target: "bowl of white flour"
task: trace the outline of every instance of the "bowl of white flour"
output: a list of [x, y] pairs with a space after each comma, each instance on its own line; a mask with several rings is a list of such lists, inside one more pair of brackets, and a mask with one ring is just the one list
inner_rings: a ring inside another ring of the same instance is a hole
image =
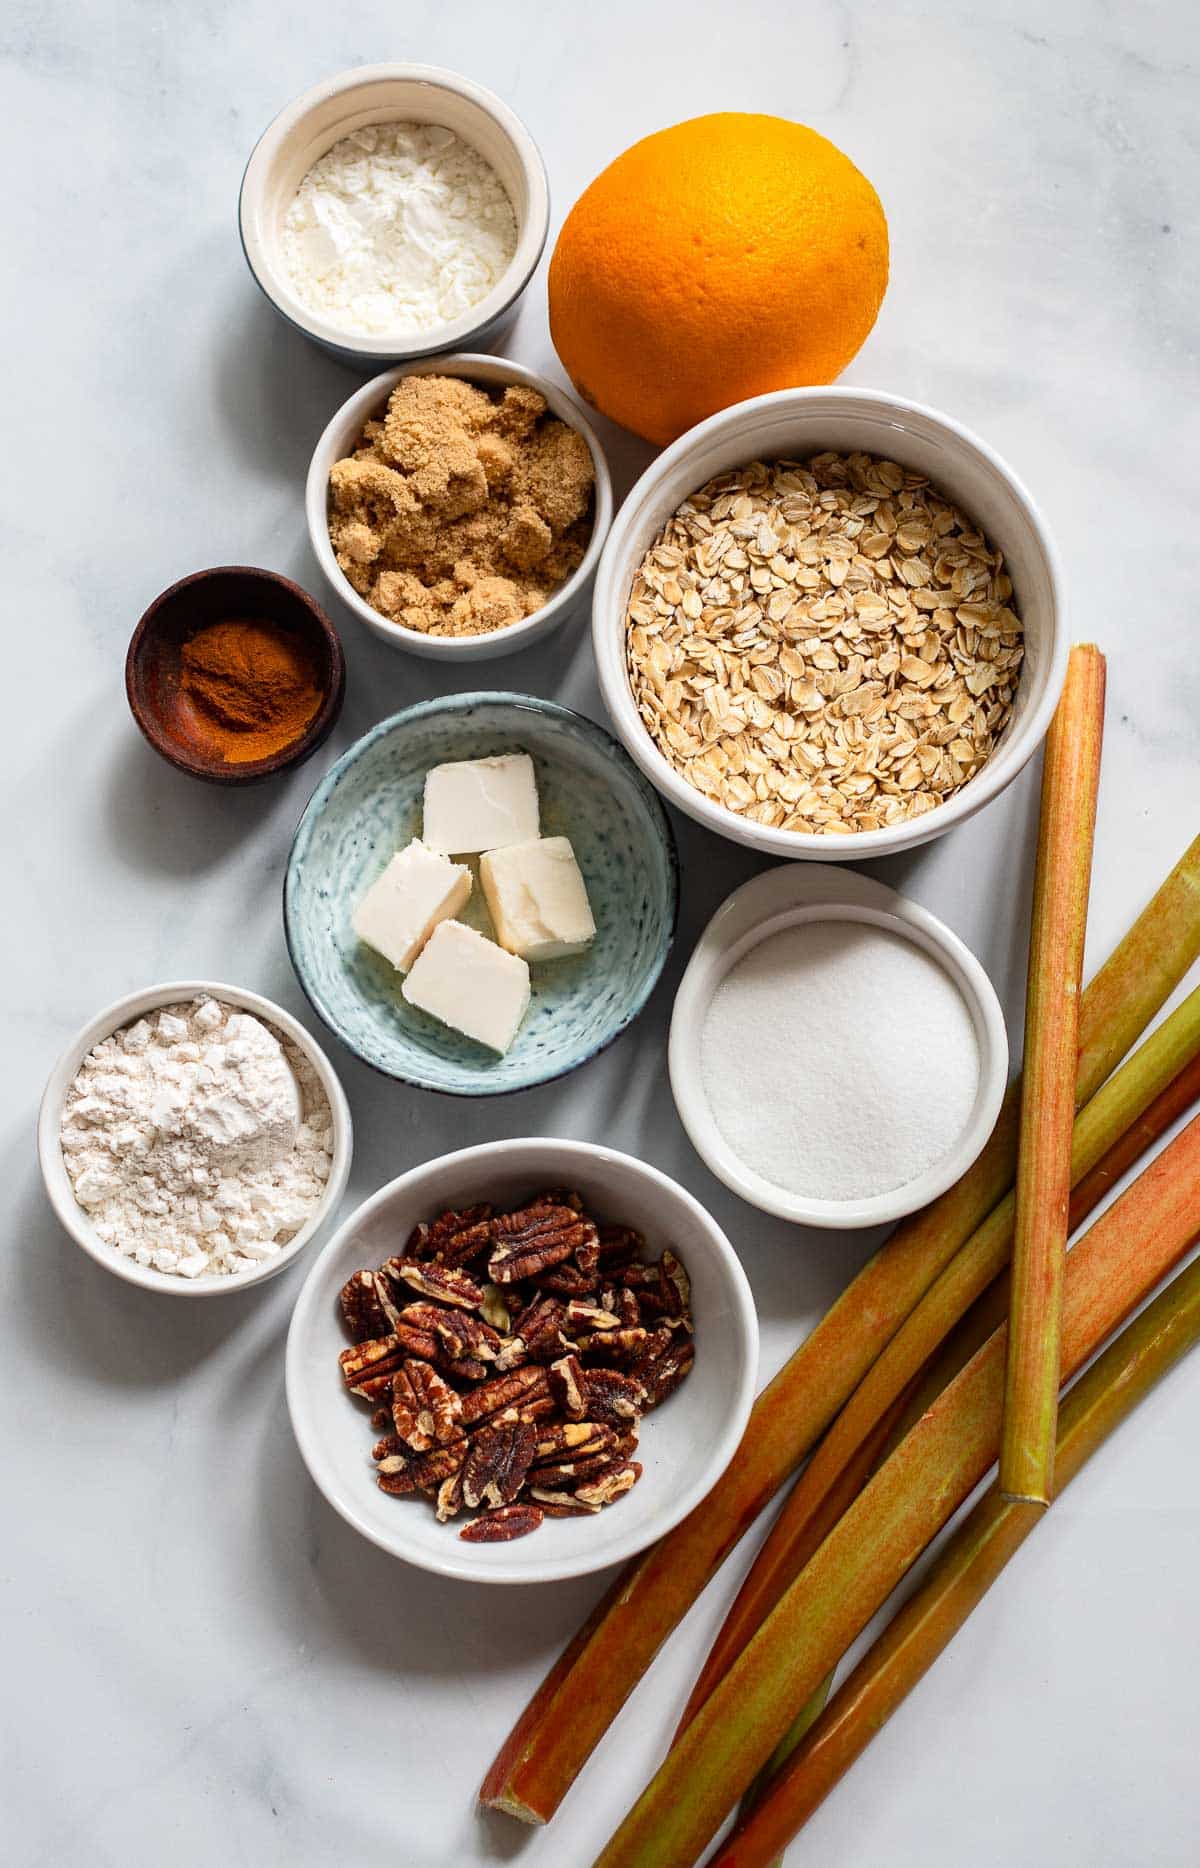
[[107, 1007], [88, 1023], [58, 1060], [46, 1086], [38, 1121], [39, 1162], [51, 1204], [67, 1231], [99, 1264], [131, 1282], [170, 1295], [210, 1295], [262, 1282], [295, 1261], [335, 1211], [345, 1190], [352, 1150], [352, 1123], [344, 1092], [324, 1052], [293, 1016], [260, 995], [221, 983], [185, 980], [147, 988]]
[[670, 1032], [669, 1069], [676, 1106], [691, 1141], [712, 1172], [752, 1205], [794, 1222], [838, 1230], [889, 1223], [924, 1206], [956, 1181], [978, 1156], [999, 1114], [1008, 1068], [1007, 1036], [1000, 1003], [982, 966], [960, 940], [928, 911], [871, 878], [830, 865], [789, 864], [753, 878], [723, 903], [699, 940], [677, 993]]
[[541, 153], [520, 120], [498, 97], [465, 77], [430, 66], [387, 64], [353, 69], [306, 91], [270, 124], [250, 155], [239, 198], [239, 226], [247, 264], [262, 292], [285, 319], [320, 346], [354, 362], [396, 362], [462, 348], [488, 348], [507, 330], [542, 253], [549, 227], [549, 192]]

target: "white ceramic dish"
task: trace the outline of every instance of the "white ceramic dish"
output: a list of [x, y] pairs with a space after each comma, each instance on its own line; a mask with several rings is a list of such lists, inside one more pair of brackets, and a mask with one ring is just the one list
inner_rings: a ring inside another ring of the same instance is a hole
[[[51, 1205], [67, 1232], [99, 1265], [130, 1283], [170, 1296], [198, 1297], [232, 1293], [273, 1278], [301, 1255], [336, 1209], [345, 1190], [352, 1156], [352, 1120], [344, 1091], [324, 1051], [294, 1017], [272, 1001], [253, 992], [221, 982], [191, 980], [159, 984], [128, 995], [103, 1009], [83, 1027], [58, 1059], [47, 1082], [39, 1112], [37, 1137], [40, 1168]], [[302, 1050], [320, 1079], [332, 1113], [334, 1144], [330, 1172], [323, 1196], [304, 1227], [273, 1257], [245, 1273], [184, 1278], [143, 1267], [102, 1240], [75, 1199], [64, 1162], [59, 1137], [63, 1102], [84, 1058], [98, 1042], [138, 1018], [169, 1004], [209, 996], [251, 1013], [284, 1034]]]
[[[1063, 685], [1068, 651], [1062, 577], [1057, 552], [1043, 516], [1013, 471], [977, 436], [937, 411], [882, 392], [837, 387], [780, 391], [734, 405], [691, 429], [652, 462], [626, 498], [611, 529], [597, 572], [593, 603], [593, 631], [600, 686], [618, 735], [647, 776], [671, 803], [721, 835], [778, 857], [858, 862], [919, 845], [967, 819], [1013, 781], [1043, 740]], [[625, 607], [636, 568], [657, 532], [686, 496], [717, 474], [757, 458], [803, 457], [828, 448], [886, 456], [923, 472], [982, 526], [1005, 556], [1025, 628], [1026, 653], [1011, 719], [995, 752], [979, 774], [954, 797], [926, 814], [876, 831], [829, 837], [763, 826], [712, 801], [680, 776], [653, 743], [639, 716], [629, 683], [625, 650]]]
[[[682, 979], [673, 1009], [669, 1040], [669, 1072], [677, 1110], [694, 1147], [714, 1174], [752, 1206], [797, 1223], [838, 1230], [889, 1223], [931, 1202], [965, 1172], [984, 1146], [999, 1112], [1007, 1083], [1008, 1045], [1002, 1009], [985, 970], [957, 936], [922, 907], [872, 879], [831, 865], [779, 866], [754, 878], [726, 899], [703, 932]], [[723, 978], [753, 947], [784, 928], [813, 919], [853, 922], [866, 920], [902, 935], [940, 963], [960, 990], [971, 1013], [979, 1048], [980, 1078], [972, 1115], [956, 1144], [935, 1166], [904, 1186], [872, 1198], [855, 1201], [824, 1201], [798, 1196], [763, 1179], [742, 1162], [722, 1136], [703, 1090], [701, 1038], [708, 1007]]]
[[[248, 161], [239, 196], [239, 226], [246, 259], [256, 283], [280, 315], [320, 346], [356, 363], [377, 364], [497, 341], [514, 317], [518, 301], [538, 264], [549, 229], [549, 193], [544, 165], [536, 144], [515, 114], [489, 90], [453, 72], [418, 64], [382, 64], [353, 69], [314, 86], [281, 112], [262, 135]], [[314, 163], [345, 135], [372, 124], [399, 121], [429, 122], [449, 128], [469, 143], [492, 165], [513, 203], [519, 238], [512, 261], [491, 292], [461, 317], [430, 332], [411, 336], [354, 334], [328, 322], [301, 303], [292, 290], [279, 255], [282, 223], [300, 182]]]
[[[545, 637], [572, 613], [584, 610], [612, 519], [612, 485], [605, 457], [597, 435], [576, 403], [554, 383], [509, 360], [466, 352], [404, 365], [379, 375], [354, 393], [329, 421], [314, 450], [306, 481], [305, 508], [312, 549], [333, 592], [362, 623], [389, 646], [433, 659], [473, 662], [500, 658]], [[450, 375], [486, 386], [524, 385], [541, 393], [554, 415], [581, 434], [591, 453], [595, 475], [593, 531], [585, 556], [571, 577], [532, 615], [482, 636], [437, 637], [403, 627], [380, 614], [356, 592], [338, 565], [328, 530], [328, 492], [330, 468], [354, 449], [368, 420], [381, 413], [394, 387], [405, 375]]]
[[[725, 1235], [694, 1198], [661, 1172], [626, 1155], [590, 1144], [555, 1139], [527, 1139], [479, 1145], [429, 1161], [386, 1185], [348, 1218], [315, 1261], [295, 1306], [287, 1345], [286, 1380], [288, 1406], [301, 1453], [317, 1487], [348, 1523], [384, 1550], [424, 1569], [469, 1581], [535, 1583], [591, 1573], [633, 1556], [679, 1522], [711, 1488], [735, 1452], [752, 1406], [757, 1370], [757, 1323], [748, 1281]], [[691, 1374], [664, 1404], [646, 1416], [638, 1432], [643, 1477], [621, 1501], [588, 1519], [548, 1519], [532, 1535], [510, 1543], [466, 1545], [457, 1534], [466, 1518], [439, 1525], [428, 1500], [389, 1497], [374, 1482], [368, 1405], [344, 1393], [336, 1358], [346, 1344], [336, 1298], [353, 1271], [378, 1264], [395, 1252], [416, 1222], [474, 1201], [515, 1202], [548, 1185], [571, 1186], [602, 1217], [625, 1221], [643, 1231], [652, 1254], [669, 1244], [677, 1248], [691, 1276], [697, 1357]]]

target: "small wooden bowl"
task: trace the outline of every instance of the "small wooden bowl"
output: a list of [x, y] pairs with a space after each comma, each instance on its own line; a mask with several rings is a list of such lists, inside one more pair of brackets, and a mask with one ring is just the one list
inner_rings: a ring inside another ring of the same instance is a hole
[[[246, 566], [223, 566], [197, 572], [168, 587], [145, 611], [132, 636], [126, 658], [126, 691], [133, 717], [149, 745], [177, 770], [214, 783], [232, 785], [254, 783], [298, 766], [313, 754], [332, 732], [342, 709], [345, 691], [345, 661], [338, 633], [324, 612], [300, 586], [277, 573]], [[186, 704], [180, 690], [181, 648], [199, 629], [232, 617], [264, 620], [301, 638], [317, 659], [324, 699], [303, 734], [268, 757], [236, 764], [205, 754], [189, 727]]]

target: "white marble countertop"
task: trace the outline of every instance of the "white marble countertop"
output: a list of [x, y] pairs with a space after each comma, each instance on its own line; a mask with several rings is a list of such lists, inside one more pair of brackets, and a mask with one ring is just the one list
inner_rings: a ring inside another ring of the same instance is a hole
[[[303, 531], [301, 480], [316, 433], [356, 379], [278, 323], [245, 274], [233, 220], [240, 169], [264, 122], [316, 77], [371, 59], [416, 58], [468, 71], [509, 99], [544, 147], [558, 216], [610, 156], [652, 127], [728, 106], [797, 115], [840, 142], [879, 186], [891, 223], [894, 272], [881, 319], [847, 379], [925, 398], [981, 430], [1033, 485], [1059, 533], [1078, 635], [1096, 635], [1110, 657], [1110, 706], [1089, 946], [1094, 967], [1195, 832], [1197, 815], [1196, 218], [1194, 10], [1184, 4], [918, 5], [612, 0], [606, 6], [346, 4], [284, 15], [263, 0], [37, 6], [18, 0], [8, 19], [0, 88], [6, 183], [6, 679], [3, 1161], [9, 1244], [2, 1266], [4, 1739], [5, 1858], [23, 1868], [144, 1868], [167, 1859], [177, 1868], [453, 1868], [517, 1860], [529, 1868], [584, 1868], [655, 1762], [749, 1549], [727, 1567], [615, 1727], [551, 1829], [533, 1834], [473, 1810], [475, 1783], [521, 1704], [599, 1589], [598, 1580], [523, 1591], [471, 1589], [403, 1568], [357, 1537], [318, 1497], [301, 1466], [284, 1409], [281, 1347], [303, 1267], [240, 1299], [173, 1305], [110, 1279], [62, 1235], [43, 1200], [33, 1149], [34, 1108], [52, 1058], [94, 1008], [153, 979], [208, 974], [264, 990], [312, 1024], [280, 937], [279, 885], [291, 830], [322, 766], [384, 712], [462, 681], [381, 648], [346, 618], [350, 695], [335, 744], [294, 777], [243, 797], [209, 790], [171, 772], [142, 743], [125, 712], [121, 663], [134, 620], [161, 586], [210, 562], [262, 563], [320, 589]], [[1182, 1868], [1196, 1862], [1200, 1356], [1172, 1376], [1079, 1480], [794, 1851], [823, 1868], [943, 1868], [1021, 1860], [1035, 1868]], [[467, 1140], [551, 1131], [640, 1150], [710, 1204], [741, 1249], [762, 1315], [764, 1376], [795, 1345], [868, 1251], [867, 1238], [799, 1234], [744, 1207], [701, 1169], [676, 1120], [665, 1081], [664, 1036], [674, 984], [703, 921], [757, 860], [680, 821], [684, 884], [681, 939], [651, 1009], [617, 1047], [562, 1085], [490, 1104], [448, 1104], [379, 1080], [333, 1044], [358, 1127], [348, 1208], [406, 1165]], [[1037, 770], [961, 831], [876, 870], [950, 921], [990, 969], [1018, 1036]], [[601, 713], [585, 631], [491, 668], [488, 678]], [[538, 276], [510, 347], [525, 362], [555, 371]], [[648, 454], [608, 430], [620, 491]]]

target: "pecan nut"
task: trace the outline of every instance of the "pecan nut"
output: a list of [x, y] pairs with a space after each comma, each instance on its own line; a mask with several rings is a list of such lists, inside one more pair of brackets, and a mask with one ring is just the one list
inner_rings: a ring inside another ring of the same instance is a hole
[[339, 1299], [342, 1317], [352, 1341], [358, 1343], [388, 1335], [394, 1328], [398, 1314], [384, 1278], [376, 1271], [364, 1270], [354, 1273], [342, 1289]]
[[392, 1414], [395, 1433], [415, 1452], [428, 1451], [432, 1446], [450, 1444], [460, 1434], [461, 1399], [429, 1363], [409, 1358], [393, 1378]]
[[419, 1491], [435, 1491], [462, 1467], [467, 1456], [468, 1444], [466, 1437], [461, 1436], [445, 1446], [435, 1447], [422, 1454], [398, 1453], [387, 1456], [377, 1466], [378, 1484], [385, 1492], [400, 1496]]
[[593, 1420], [624, 1428], [636, 1423], [645, 1407], [646, 1389], [641, 1380], [634, 1376], [610, 1369], [589, 1367], [584, 1374], [584, 1390], [589, 1416]]
[[478, 1310], [484, 1299], [483, 1287], [466, 1271], [459, 1267], [409, 1258], [396, 1258], [388, 1261], [386, 1269], [390, 1275], [435, 1303], [472, 1311]]
[[524, 1483], [538, 1443], [536, 1431], [531, 1424], [518, 1422], [485, 1425], [472, 1441], [462, 1470], [462, 1497], [467, 1506], [474, 1509], [482, 1505], [502, 1506], [512, 1502]]
[[584, 1390], [584, 1372], [577, 1355], [567, 1355], [552, 1363], [548, 1371], [549, 1392], [555, 1401], [570, 1420], [582, 1421], [586, 1414], [586, 1400]]
[[637, 1461], [615, 1467], [584, 1482], [575, 1490], [575, 1499], [581, 1504], [599, 1506], [610, 1504], [630, 1490], [642, 1475], [642, 1465]]
[[673, 1340], [657, 1355], [644, 1358], [636, 1366], [637, 1376], [644, 1386], [647, 1397], [646, 1405], [653, 1407], [660, 1405], [682, 1382], [690, 1372], [694, 1363], [695, 1353], [693, 1342], [688, 1338]]
[[490, 1281], [504, 1286], [529, 1278], [539, 1277], [571, 1256], [577, 1246], [586, 1242], [590, 1226], [566, 1205], [522, 1209], [514, 1213], [499, 1216], [492, 1221], [493, 1247], [488, 1263]]
[[484, 1202], [461, 1210], [445, 1212], [430, 1224], [418, 1224], [406, 1243], [404, 1256], [429, 1260], [436, 1259], [444, 1264], [456, 1266], [466, 1264], [483, 1255], [490, 1241], [491, 1206]]
[[464, 1426], [472, 1426], [510, 1407], [520, 1409], [549, 1395], [549, 1386], [545, 1371], [540, 1367], [527, 1367], [493, 1377], [462, 1397], [462, 1418]]
[[529, 1534], [541, 1525], [544, 1515], [540, 1507], [527, 1503], [511, 1503], [493, 1509], [464, 1525], [459, 1533], [460, 1540], [471, 1543], [507, 1542]]

